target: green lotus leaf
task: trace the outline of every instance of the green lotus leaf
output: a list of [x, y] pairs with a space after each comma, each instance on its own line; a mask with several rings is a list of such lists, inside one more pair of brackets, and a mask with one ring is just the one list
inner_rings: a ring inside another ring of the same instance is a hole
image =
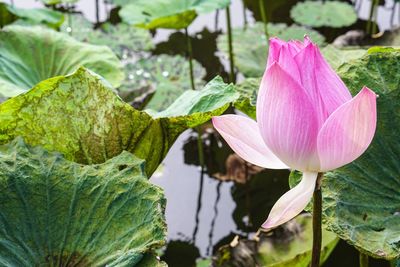
[[45, 8], [36, 8], [30, 9], [18, 8], [14, 6], [10, 5], [6, 3], [0, 2], [0, 28], [6, 25], [10, 24], [19, 19], [24, 21], [28, 21], [31, 25], [40, 24], [44, 24], [50, 27], [57, 28], [63, 23], [64, 19], [64, 15], [60, 12], [55, 11]]
[[337, 69], [343, 64], [352, 60], [360, 58], [365, 54], [367, 53], [367, 49], [355, 48], [340, 48], [342, 49], [337, 48], [332, 45], [327, 45], [321, 49], [321, 51], [324, 57], [331, 66], [333, 69]]
[[[218, 267], [234, 267], [243, 266], [254, 267], [258, 266], [269, 267], [309, 267], [311, 260], [312, 236], [312, 217], [306, 214], [298, 216], [293, 220], [282, 227], [280, 231], [276, 231], [274, 235], [261, 234], [259, 241], [243, 239], [239, 241], [237, 245], [233, 247], [229, 245], [223, 247], [218, 251], [217, 256], [213, 263]], [[323, 230], [321, 258], [321, 264], [327, 259], [335, 247], [339, 239], [333, 233]], [[234, 261], [240, 258], [241, 261]]]
[[[371, 256], [390, 260], [400, 257], [400, 169], [399, 165], [400, 145], [397, 131], [400, 127], [400, 91], [398, 74], [400, 66], [400, 50], [380, 48], [372, 48], [361, 58], [342, 65], [337, 71], [354, 95], [365, 85], [379, 94], [378, 103], [378, 121], [376, 133], [373, 141], [367, 152], [353, 162], [337, 170], [325, 174], [322, 184], [323, 200], [323, 221], [328, 230], [332, 231], [362, 252]], [[292, 174], [292, 186], [299, 180], [298, 176]]]
[[164, 216], [165, 201], [162, 190], [149, 182], [144, 173], [144, 161], [136, 158], [128, 152], [123, 152], [119, 156], [97, 165], [83, 165], [69, 161], [57, 152], [49, 152], [40, 147], [32, 147], [25, 144], [22, 138], [18, 138], [8, 144], [0, 146], [0, 186], [1, 190], [0, 201], [0, 224], [2, 228], [0, 235], [1, 240], [0, 261], [3, 266], [27, 267], [36, 266], [151, 266], [138, 264], [143, 260], [150, 261], [152, 251], [164, 245], [166, 237], [166, 226]]
[[336, 1], [306, 1], [297, 3], [291, 10], [290, 14], [292, 19], [297, 23], [303, 25], [315, 27], [321, 27], [325, 26], [328, 27], [339, 28], [352, 25], [357, 21], [357, 15], [352, 5], [344, 2]]
[[73, 4], [78, 2], [80, 0], [39, 0], [43, 3], [47, 5], [66, 4]]
[[[239, 71], [247, 77], [261, 77], [264, 73], [268, 51], [268, 43], [265, 36], [263, 23], [258, 22], [253, 25], [249, 25], [246, 29], [242, 28], [234, 28], [232, 33], [233, 35], [233, 48], [235, 64]], [[302, 40], [305, 34], [309, 35], [312, 40], [317, 44], [320, 45], [324, 44], [324, 37], [316, 31], [301, 26], [295, 25], [288, 26], [283, 23], [274, 24], [268, 23], [268, 29], [270, 36], [276, 36], [284, 40], [298, 39]], [[226, 57], [229, 55], [227, 34], [223, 34], [218, 38], [217, 43], [218, 49], [223, 52]]]
[[145, 0], [135, 0], [123, 5], [119, 13], [123, 21], [128, 24], [149, 29], [163, 28], [180, 29], [188, 27], [196, 17], [199, 14], [205, 14], [226, 7], [230, 4], [230, 0], [176, 0], [172, 1], [168, 0], [155, 0], [151, 1]]
[[241, 83], [236, 86], [237, 91], [240, 93], [240, 97], [238, 99], [234, 104], [234, 107], [248, 115], [250, 117], [254, 119], [256, 119], [256, 107], [257, 95], [261, 81], [261, 78], [247, 78]]
[[166, 263], [159, 260], [158, 259], [155, 255], [151, 254], [146, 254], [143, 258], [136, 266], [137, 267], [168, 267], [168, 265]]
[[13, 98], [0, 105], [0, 143], [6, 143], [18, 136], [23, 136], [28, 143], [34, 145], [42, 145], [47, 149], [63, 153], [68, 160], [86, 164], [102, 163], [108, 159], [118, 155], [125, 150], [129, 151], [138, 157], [146, 160], [146, 173], [150, 176], [158, 166], [179, 134], [188, 128], [192, 128], [209, 120], [212, 116], [219, 115], [226, 110], [230, 102], [234, 102], [238, 95], [233, 86], [223, 83], [222, 78], [217, 78], [210, 82], [203, 90], [195, 91], [187, 91], [168, 108], [160, 113], [153, 111], [148, 113], [136, 110], [121, 100], [112, 90], [108, 83], [84, 68], [80, 68], [74, 74], [52, 78], [40, 83], [26, 93]]
[[122, 65], [118, 59], [109, 48], [102, 46], [95, 46], [79, 42], [64, 34], [40, 27], [33, 27], [13, 26], [12, 25], [4, 28], [0, 33], [0, 96], [7, 97], [13, 97], [28, 90], [40, 81], [56, 76], [69, 74], [81, 66], [89, 68], [105, 78], [114, 86], [119, 86], [124, 77], [122, 70]]
[[102, 24], [100, 28], [95, 30], [93, 29], [93, 25], [81, 15], [73, 15], [69, 25], [67, 21], [61, 26], [61, 31], [70, 33], [77, 40], [97, 45], [105, 45], [111, 48], [115, 54], [117, 54], [120, 59], [125, 59], [134, 56], [138, 53], [152, 50], [154, 47], [150, 33], [148, 30], [138, 28], [122, 23], [115, 25], [108, 23]]
[[[181, 94], [188, 90], [191, 90], [191, 86], [189, 68], [189, 63], [184, 57], [180, 56], [159, 55], [148, 58], [141, 59], [134, 63], [129, 63], [125, 65], [126, 80], [118, 90], [120, 95], [125, 101], [130, 102], [141, 96], [150, 92], [155, 92], [150, 99], [145, 105], [144, 108], [158, 111], [162, 111], [172, 104]], [[197, 61], [193, 60], [193, 70], [196, 88], [202, 88], [204, 84], [203, 78], [206, 73], [203, 67]]]

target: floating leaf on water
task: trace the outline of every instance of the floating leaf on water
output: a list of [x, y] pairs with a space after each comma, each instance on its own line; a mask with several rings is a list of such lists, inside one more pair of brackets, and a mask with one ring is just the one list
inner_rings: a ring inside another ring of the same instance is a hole
[[70, 26], [67, 20], [62, 26], [62, 31], [67, 32], [68, 27], [71, 27], [72, 31], [71, 35], [76, 39], [83, 42], [86, 42], [97, 45], [105, 45], [109, 47], [117, 54], [120, 59], [125, 59], [134, 56], [138, 53], [152, 50], [154, 47], [150, 33], [148, 30], [138, 28], [122, 23], [115, 25], [108, 23], [102, 24], [100, 28], [95, 30], [93, 29], [93, 25], [80, 14], [75, 14], [71, 20], [71, 24]]
[[[287, 266], [294, 267], [306, 267], [310, 265], [311, 259], [312, 237], [312, 217], [306, 214], [298, 216], [273, 232], [272, 235], [261, 233], [257, 242], [256, 240], [242, 239], [220, 248], [213, 260], [213, 266], [220, 267], [237, 267], [241, 266], [252, 267], [260, 266], [267, 267], [283, 267]], [[334, 233], [323, 230], [321, 258], [321, 264], [325, 261], [336, 246], [338, 239]]]
[[[127, 63], [125, 66], [126, 80], [118, 90], [122, 98], [127, 102], [131, 102], [142, 95], [150, 92], [154, 94], [149, 101], [145, 104], [144, 108], [159, 111], [166, 109], [171, 104], [184, 92], [191, 89], [190, 75], [189, 70], [189, 64], [186, 58], [178, 55], [174, 56], [164, 55], [161, 55], [148, 58], [141, 59], [134, 63]], [[200, 88], [204, 86], [204, 82], [202, 79], [205, 75], [205, 70], [197, 61], [193, 60], [193, 70], [196, 88]]]
[[18, 138], [8, 144], [0, 147], [0, 185], [1, 191], [0, 202], [2, 230], [0, 236], [3, 242], [0, 252], [0, 260], [4, 266], [18, 266], [23, 267], [42, 266], [156, 266], [147, 264], [157, 260], [150, 253], [164, 245], [166, 237], [166, 225], [164, 215], [165, 201], [162, 189], [150, 183], [144, 173], [144, 161], [136, 158], [127, 151], [99, 165], [83, 165], [66, 160], [60, 153], [47, 151], [40, 147], [32, 147], [25, 144], [22, 138]]
[[53, 77], [71, 73], [81, 66], [84, 66], [94, 71], [106, 79], [114, 86], [119, 86], [124, 77], [122, 69], [122, 65], [118, 59], [109, 48], [102, 46], [97, 46], [79, 42], [70, 37], [65, 34], [56, 32], [52, 30], [39, 27], [7, 26], [0, 31], [0, 95], [4, 97], [13, 97], [19, 94], [27, 91], [36, 84], [43, 80]]
[[313, 27], [321, 27], [325, 26], [328, 27], [339, 28], [351, 25], [357, 21], [357, 15], [352, 5], [344, 2], [336, 1], [306, 1], [304, 2], [299, 2], [292, 8], [290, 13], [291, 17], [296, 23]]
[[55, 28], [59, 27], [64, 21], [64, 15], [60, 12], [45, 8], [31, 8], [33, 9], [18, 8], [6, 3], [0, 2], [0, 28], [4, 26], [12, 23], [18, 20], [22, 20], [22, 23], [26, 23], [31, 25], [42, 24]]
[[[398, 136], [398, 129], [400, 129], [400, 88], [398, 75], [400, 66], [400, 50], [379, 47], [370, 49], [366, 55], [361, 58], [342, 65], [337, 71], [354, 95], [365, 85], [375, 91], [380, 96], [377, 100], [378, 114], [378, 121], [376, 134], [370, 147], [359, 159], [337, 170], [327, 173], [322, 181], [323, 203], [323, 220], [328, 230], [332, 231], [362, 252], [371, 256], [390, 260], [400, 257], [400, 157], [400, 144]], [[296, 175], [291, 176], [291, 185], [295, 185]]]
[[[234, 28], [232, 33], [233, 35], [233, 49], [236, 68], [247, 77], [261, 77], [264, 72], [266, 64], [268, 52], [268, 43], [265, 35], [263, 23], [258, 22], [252, 25], [249, 25], [246, 29], [242, 28]], [[270, 36], [275, 36], [287, 41], [289, 40], [296, 39], [302, 40], [305, 34], [309, 35], [313, 42], [319, 45], [323, 45], [325, 40], [323, 36], [314, 30], [293, 24], [290, 27], [283, 23], [273, 24], [269, 22], [268, 29]], [[229, 54], [228, 47], [227, 34], [222, 34], [217, 41], [218, 49], [223, 52], [227, 58]]]
[[230, 0], [176, 0], [172, 1], [166, 0], [154, 0], [150, 1], [146, 0], [139, 0], [135, 1], [129, 1], [127, 4], [123, 3], [119, 14], [125, 23], [148, 29], [164, 28], [179, 29], [185, 28], [189, 26], [198, 14], [205, 14], [226, 7], [230, 4]]
[[332, 45], [327, 45], [327, 46], [321, 49], [321, 51], [324, 57], [331, 66], [333, 69], [337, 69], [343, 64], [347, 62], [350, 62], [351, 60], [361, 58], [364, 54], [368, 53], [366, 49], [358, 48], [337, 48]]
[[0, 105], [0, 143], [6, 143], [18, 136], [23, 136], [28, 143], [34, 145], [42, 145], [47, 149], [63, 153], [67, 159], [84, 164], [101, 163], [120, 154], [124, 150], [129, 151], [138, 157], [146, 160], [146, 173], [150, 176], [161, 162], [179, 134], [185, 130], [199, 125], [207, 121], [213, 116], [221, 115], [238, 96], [233, 86], [225, 84], [221, 78], [217, 78], [208, 83], [204, 89], [196, 91], [187, 91], [165, 110], [161, 112], [151, 111], [144, 112], [136, 110], [117, 96], [107, 82], [83, 67], [72, 74], [67, 76], [60, 76], [43, 81], [26, 93], [12, 98]]

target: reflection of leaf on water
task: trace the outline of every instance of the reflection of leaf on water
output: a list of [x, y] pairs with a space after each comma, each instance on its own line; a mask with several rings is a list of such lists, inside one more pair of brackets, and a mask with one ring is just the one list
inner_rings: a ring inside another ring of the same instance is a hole
[[[311, 260], [312, 234], [312, 220], [311, 216], [307, 214], [303, 214], [276, 229], [271, 233], [261, 233], [257, 239], [245, 239], [235, 238], [230, 244], [220, 248], [213, 258], [213, 267], [254, 267], [258, 266], [269, 267], [282, 267], [286, 266], [295, 267], [307, 267]], [[327, 231], [323, 231], [323, 237], [321, 257], [321, 263], [326, 260], [334, 248], [338, 241], [336, 235]]]
[[[278, 22], [291, 23], [290, 15], [290, 11], [291, 7], [295, 5], [299, 0], [286, 0], [282, 1], [272, 0], [264, 0], [265, 13], [268, 21]], [[243, 0], [244, 4], [245, 4], [246, 8], [250, 10], [257, 21], [261, 21], [262, 19], [261, 15], [260, 8], [259, 0]]]
[[288, 190], [289, 186], [288, 185], [287, 179], [289, 172], [286, 170], [271, 170], [265, 169], [265, 170], [249, 178], [247, 184], [235, 184], [231, 191], [233, 199], [236, 203], [236, 207], [232, 215], [233, 218], [238, 228], [245, 232], [255, 232], [265, 220], [270, 210], [278, 198]]
[[[205, 170], [210, 177], [219, 172], [226, 172], [225, 165], [226, 160], [231, 153], [232, 155], [232, 150], [226, 145], [218, 133], [213, 129], [209, 123], [202, 128], [202, 136], [205, 165]], [[198, 134], [194, 132], [186, 141], [183, 147], [184, 153], [184, 160], [185, 164], [200, 166], [199, 156], [198, 151]]]
[[178, 267], [187, 267], [196, 265], [196, 261], [200, 256], [199, 249], [195, 245], [188, 241], [178, 240], [169, 241], [165, 250], [162, 256], [161, 255], [161, 260], [165, 261], [169, 266]]
[[[206, 68], [207, 73], [204, 79], [208, 81], [215, 77], [217, 75], [224, 77], [228, 77], [224, 67], [221, 63], [219, 58], [216, 54], [217, 48], [216, 41], [219, 34], [218, 32], [210, 32], [206, 27], [202, 31], [192, 34], [190, 37], [193, 49], [193, 58]], [[169, 54], [173, 55], [178, 54], [184, 56], [187, 54], [187, 43], [185, 34], [181, 32], [176, 32], [171, 34], [166, 42], [158, 43], [155, 50], [154, 54]]]

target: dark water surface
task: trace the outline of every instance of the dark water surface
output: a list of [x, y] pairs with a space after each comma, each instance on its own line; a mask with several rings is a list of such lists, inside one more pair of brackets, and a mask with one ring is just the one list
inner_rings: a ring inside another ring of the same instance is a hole
[[[211, 131], [211, 125], [209, 129], [203, 129], [203, 142], [205, 157], [205, 166], [202, 170], [198, 161], [197, 131], [189, 130], [180, 136], [165, 159], [161, 168], [150, 180], [164, 189], [167, 198], [166, 217], [168, 225], [168, 244], [163, 259], [172, 267], [190, 267], [195, 265], [196, 259], [211, 256], [219, 246], [229, 243], [235, 235], [248, 236], [255, 232], [264, 220], [273, 204], [288, 188], [288, 171], [254, 170], [246, 170], [246, 173], [257, 173], [253, 175], [243, 175], [245, 165], [239, 161], [231, 160], [231, 167], [242, 183], [244, 178], [247, 182], [243, 184], [232, 181], [222, 181], [213, 177], [220, 177], [227, 172], [225, 163], [228, 157], [232, 153], [223, 141]], [[215, 42], [218, 35], [226, 29], [225, 11], [220, 11], [217, 17], [215, 13], [198, 17], [188, 29], [192, 37], [194, 57], [207, 69], [206, 81], [218, 74], [227, 79], [227, 62], [217, 55]], [[158, 30], [153, 38], [158, 45], [154, 54], [186, 54], [185, 39], [184, 33], [167, 30]], [[327, 267], [351, 267], [358, 266], [358, 251], [341, 241], [325, 265]], [[243, 5], [241, 0], [233, 0], [231, 5], [232, 27], [240, 27], [244, 24]], [[267, 13], [273, 21], [290, 21], [288, 15], [290, 5], [297, 1], [289, 0], [287, 5], [283, 5]], [[80, 0], [77, 5], [77, 10], [82, 11], [89, 20], [95, 21], [94, 0]], [[381, 30], [390, 29], [390, 9], [380, 7], [378, 13], [378, 21]], [[19, 7], [36, 7], [41, 6], [40, 2], [32, 0], [13, 0]], [[370, 1], [362, 1], [359, 11], [360, 18], [365, 20], [368, 16]], [[100, 19], [105, 20], [111, 7], [100, 2]], [[389, 266], [387, 262], [371, 260], [370, 267]], [[254, 22], [253, 11], [246, 9], [246, 18], [249, 23]], [[256, 0], [244, 0], [251, 7], [255, 7]], [[386, 7], [391, 7], [394, 1], [386, 1]], [[267, 0], [267, 7], [272, 4], [275, 0]], [[258, 18], [258, 10], [254, 8], [254, 16]], [[398, 23], [398, 15], [396, 11], [394, 21]]]

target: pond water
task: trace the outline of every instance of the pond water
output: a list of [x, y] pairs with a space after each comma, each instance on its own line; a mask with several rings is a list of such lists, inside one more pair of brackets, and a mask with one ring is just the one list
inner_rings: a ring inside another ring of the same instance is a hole
[[[164, 189], [167, 200], [166, 215], [168, 226], [168, 238], [169, 242], [163, 258], [171, 267], [187, 267], [194, 266], [196, 259], [211, 256], [216, 249], [221, 245], [229, 243], [235, 235], [248, 236], [255, 232], [266, 217], [273, 204], [288, 188], [288, 171], [263, 171], [251, 176], [245, 176], [247, 183], [243, 184], [230, 181], [222, 181], [213, 177], [218, 172], [222, 176], [226, 171], [225, 162], [231, 151], [212, 131], [203, 129], [203, 143], [205, 154], [205, 167], [201, 169], [198, 159], [197, 131], [189, 130], [180, 136], [168, 154], [161, 168], [150, 180]], [[220, 11], [218, 15], [211, 14], [198, 17], [190, 27], [189, 32], [193, 38], [194, 57], [207, 68], [207, 80], [218, 74], [227, 77], [227, 62], [217, 57], [215, 40], [219, 33], [226, 30], [226, 19], [224, 11]], [[176, 46], [176, 42], [185, 42], [183, 33], [167, 30], [158, 30], [153, 39], [158, 44], [154, 53], [185, 54], [185, 51]], [[356, 250], [341, 241], [324, 267], [353, 267], [358, 265], [358, 254]], [[241, 0], [233, 0], [231, 10], [233, 27], [242, 26], [244, 22], [243, 5]], [[95, 21], [96, 17], [94, 5], [94, 0], [81, 0], [77, 4], [76, 10], [82, 11], [89, 20]], [[378, 13], [378, 21], [381, 30], [390, 29], [390, 8], [380, 7]], [[14, 0], [16, 5], [22, 7], [35, 7], [42, 6], [40, 2], [32, 0]], [[370, 1], [361, 1], [359, 16], [362, 20], [368, 17]], [[112, 7], [100, 1], [100, 20], [104, 20], [108, 17], [108, 13]], [[387, 262], [371, 260], [370, 267], [389, 266]], [[250, 24], [254, 19], [251, 10], [246, 10], [246, 19]], [[394, 21], [399, 25], [399, 14], [396, 10]], [[242, 168], [244, 164], [234, 163], [232, 168]], [[391, 7], [394, 1], [386, 1], [386, 7]], [[282, 21], [288, 20], [282, 17], [275, 19]]]

